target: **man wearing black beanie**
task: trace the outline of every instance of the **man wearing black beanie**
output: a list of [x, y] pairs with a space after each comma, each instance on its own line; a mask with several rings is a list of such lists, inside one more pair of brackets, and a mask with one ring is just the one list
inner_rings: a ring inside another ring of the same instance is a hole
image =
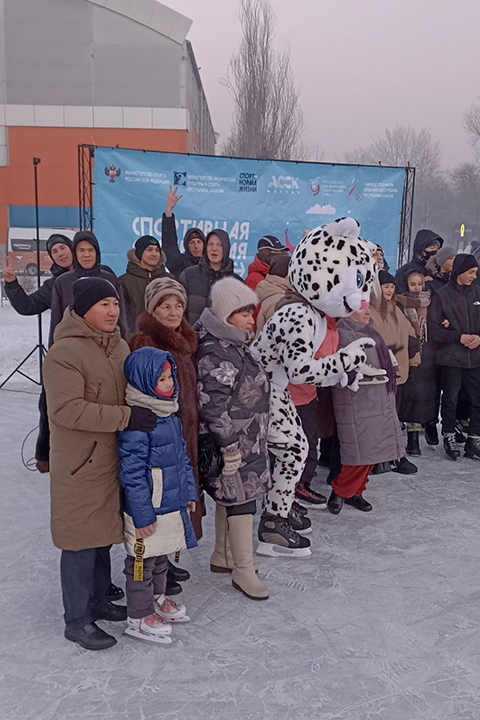
[[123, 527], [118, 479], [117, 431], [127, 429], [148, 432], [155, 427], [157, 418], [150, 409], [138, 407], [128, 407], [125, 402], [125, 379], [122, 366], [130, 350], [121, 336], [117, 324], [120, 312], [118, 294], [111, 281], [100, 277], [86, 277], [76, 281], [72, 288], [72, 306], [67, 308], [55, 331], [55, 341], [47, 354], [44, 365], [44, 380], [47, 396], [51, 435], [51, 528], [54, 545], [62, 550], [60, 567], [65, 625], [65, 638], [90, 650], [104, 649], [116, 645], [116, 639], [96, 625], [97, 620], [122, 621], [126, 619], [126, 607], [111, 603], [110, 582], [110, 546], [123, 541]]
[[447, 284], [434, 295], [429, 314], [429, 334], [436, 347], [436, 363], [440, 366], [441, 372], [442, 402], [441, 413], [445, 452], [450, 459], [456, 460], [460, 453], [455, 437], [455, 426], [458, 397], [462, 386], [467, 393], [470, 407], [470, 418], [469, 435], [465, 448], [465, 457], [480, 460], [480, 286], [475, 282], [479, 271], [478, 264], [474, 256], [469, 254], [460, 254], [455, 257], [450, 278]]
[[159, 241], [154, 236], [146, 235], [139, 238], [127, 254], [128, 263], [126, 273], [119, 277], [121, 300], [124, 310], [126, 325], [126, 339], [135, 333], [137, 317], [145, 310], [145, 291], [147, 286], [152, 280], [163, 277], [167, 274], [165, 267], [166, 258], [160, 247]]

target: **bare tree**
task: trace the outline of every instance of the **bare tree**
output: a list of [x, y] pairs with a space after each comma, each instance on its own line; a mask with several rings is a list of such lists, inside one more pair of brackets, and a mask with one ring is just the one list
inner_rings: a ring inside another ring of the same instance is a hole
[[238, 52], [233, 55], [230, 61], [226, 78], [222, 80], [234, 101], [234, 117], [229, 137], [223, 147], [223, 153], [229, 156], [278, 159], [303, 159], [308, 151], [301, 141], [304, 128], [303, 114], [299, 102], [299, 90], [296, 86], [290, 62], [290, 52], [288, 47], [282, 52], [275, 51], [273, 45], [275, 17], [268, 0], [240, 0], [239, 15], [243, 36]]
[[468, 110], [464, 113], [463, 122], [463, 126], [467, 131], [471, 144], [474, 145], [480, 137], [480, 106], [478, 105], [472, 104]]

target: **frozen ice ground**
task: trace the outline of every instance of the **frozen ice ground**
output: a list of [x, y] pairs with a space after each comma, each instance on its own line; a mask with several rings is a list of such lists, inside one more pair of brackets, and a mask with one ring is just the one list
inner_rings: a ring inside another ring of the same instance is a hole
[[[20, 378], [11, 381], [0, 395], [0, 601], [0, 720], [185, 720], [472, 720], [480, 719], [480, 497], [478, 490], [480, 466], [464, 459], [454, 464], [444, 458], [443, 452], [422, 446], [418, 475], [407, 478], [392, 474], [371, 478], [366, 495], [375, 507], [367, 516], [347, 506], [338, 517], [312, 510], [314, 555], [309, 560], [283, 561], [257, 558], [258, 567], [272, 594], [268, 603], [252, 603], [230, 587], [228, 577], [212, 575], [207, 568], [213, 533], [213, 513], [205, 521], [205, 536], [197, 550], [182, 554], [182, 564], [193, 573], [180, 598], [186, 603], [192, 623], [174, 628], [174, 644], [168, 647], [147, 645], [122, 636], [122, 624], [102, 623], [120, 641], [115, 648], [95, 655], [64, 640], [58, 571], [59, 553], [51, 544], [48, 523], [48, 478], [25, 470], [20, 461], [21, 440], [37, 424], [36, 388]], [[35, 319], [15, 318], [0, 309], [0, 371], [3, 375], [34, 341]], [[114, 581], [123, 585], [121, 547], [114, 550]], [[33, 455], [34, 435], [26, 445], [26, 457]], [[14, 329], [6, 331], [5, 315]], [[14, 348], [23, 342], [21, 353]]]

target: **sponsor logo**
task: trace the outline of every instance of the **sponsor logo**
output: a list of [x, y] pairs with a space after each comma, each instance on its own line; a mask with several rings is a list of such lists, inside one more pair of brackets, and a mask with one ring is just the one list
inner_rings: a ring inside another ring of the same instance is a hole
[[268, 191], [273, 190], [273, 192], [280, 191], [280, 192], [287, 191], [292, 191], [290, 192], [299, 191], [299, 178], [287, 175], [283, 175], [277, 176], [271, 175], [272, 178], [268, 185]]
[[173, 182], [174, 186], [187, 186], [187, 172], [182, 172], [174, 171], [174, 178]]
[[110, 166], [105, 167], [105, 173], [109, 178], [109, 182], [114, 183], [117, 177], [121, 176], [121, 168], [117, 167], [113, 164]]
[[240, 173], [239, 178], [239, 192], [246, 193], [257, 192], [258, 175], [254, 173]]
[[309, 182], [308, 189], [312, 195], [316, 195], [319, 193], [320, 189], [321, 181], [320, 177], [316, 177], [318, 178], [310, 179]]

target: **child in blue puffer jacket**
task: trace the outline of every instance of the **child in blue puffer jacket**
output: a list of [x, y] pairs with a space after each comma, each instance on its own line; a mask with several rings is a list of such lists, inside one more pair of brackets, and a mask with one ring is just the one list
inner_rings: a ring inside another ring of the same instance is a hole
[[125, 566], [128, 621], [127, 634], [140, 639], [170, 644], [171, 622], [184, 622], [188, 620], [185, 607], [165, 596], [168, 554], [197, 545], [189, 514], [194, 511], [197, 498], [195, 479], [187, 453], [178, 411], [178, 387], [175, 362], [170, 354], [155, 348], [146, 347], [133, 352], [125, 361], [124, 370], [127, 381], [126, 401], [128, 405], [149, 408], [158, 417], [155, 429], [149, 432], [131, 431], [126, 430], [118, 433], [118, 447], [124, 516], [124, 532], [127, 555]]

